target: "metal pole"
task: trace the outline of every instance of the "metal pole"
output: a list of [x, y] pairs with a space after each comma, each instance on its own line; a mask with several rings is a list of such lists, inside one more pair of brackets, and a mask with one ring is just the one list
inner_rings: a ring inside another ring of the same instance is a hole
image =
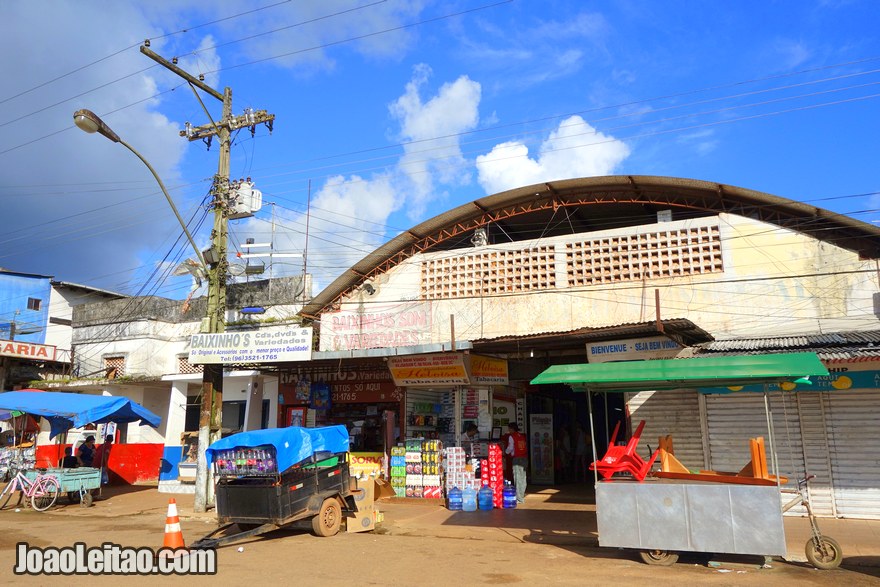
[[[228, 221], [226, 205], [229, 185], [230, 139], [229, 123], [232, 115], [232, 91], [228, 86], [224, 91], [223, 114], [218, 131], [220, 142], [220, 155], [213, 187], [214, 222], [212, 233], [212, 248], [215, 262], [211, 264], [208, 276], [209, 285], [207, 302], [208, 334], [219, 334], [225, 331], [227, 242]], [[212, 472], [207, 462], [206, 449], [210, 444], [220, 438], [222, 420], [223, 366], [216, 364], [205, 364], [203, 368], [202, 397], [199, 425], [199, 436], [194, 511], [203, 512], [214, 505], [214, 489]]]
[[772, 418], [772, 411], [769, 399], [768, 385], [764, 383], [764, 393], [765, 411], [767, 418], [769, 442], [770, 447], [773, 472], [776, 478], [777, 486], [780, 486], [779, 478], [779, 474], [774, 435], [774, 428]]
[[[590, 424], [591, 440], [593, 460], [593, 464], [597, 461], [596, 442], [594, 427], [592, 404], [592, 393], [588, 390], [586, 391], [587, 397], [587, 401]], [[594, 489], [598, 484], [598, 473], [596, 468], [594, 466]], [[606, 413], [607, 411], [607, 398], [606, 400]]]

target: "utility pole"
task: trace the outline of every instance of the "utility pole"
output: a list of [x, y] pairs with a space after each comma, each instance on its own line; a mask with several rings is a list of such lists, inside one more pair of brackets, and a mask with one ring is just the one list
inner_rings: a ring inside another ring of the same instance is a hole
[[[257, 111], [249, 110], [242, 116], [232, 116], [232, 90], [227, 86], [222, 94], [204, 83], [204, 75], [195, 77], [177, 66], [177, 57], [170, 62], [149, 49], [149, 39], [139, 48], [142, 53], [186, 80], [211, 122], [202, 126], [192, 127], [187, 121], [186, 128], [179, 134], [191, 141], [204, 140], [209, 147], [214, 136], [218, 137], [220, 144], [220, 153], [217, 173], [214, 177], [212, 188], [214, 218], [210, 248], [204, 255], [208, 268], [208, 290], [206, 315], [202, 322], [201, 333], [221, 334], [225, 329], [227, 257], [228, 210], [230, 202], [229, 185], [231, 131], [250, 126], [252, 134], [256, 124], [266, 123], [271, 133], [274, 116], [263, 110]], [[198, 459], [195, 486], [195, 512], [204, 512], [214, 505], [214, 489], [211, 469], [206, 460], [206, 447], [220, 437], [222, 414], [223, 364], [203, 364], [202, 398], [199, 424]], [[199, 96], [196, 87], [222, 102], [222, 118], [215, 122]]]

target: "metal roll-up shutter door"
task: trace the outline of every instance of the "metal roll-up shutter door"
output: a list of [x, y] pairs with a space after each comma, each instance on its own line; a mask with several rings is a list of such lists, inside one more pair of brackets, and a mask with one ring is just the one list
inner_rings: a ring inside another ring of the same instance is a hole
[[828, 431], [834, 487], [835, 508], [838, 516], [871, 519], [880, 519], [880, 427], [877, 423], [877, 407], [880, 403], [880, 391], [847, 391], [827, 392], [826, 418], [828, 422]]
[[[766, 443], [768, 472], [773, 473], [772, 455], [768, 432], [764, 395], [759, 393], [733, 393], [706, 396], [706, 409], [708, 426], [709, 454], [710, 469], [736, 473], [750, 461], [749, 439], [762, 436]], [[770, 401], [774, 427], [774, 441], [780, 474], [790, 479], [786, 487], [794, 488], [798, 479], [803, 475], [804, 468], [803, 449], [796, 400], [792, 394], [783, 398], [781, 393], [773, 393]], [[804, 513], [803, 507], [799, 506], [790, 510], [789, 514], [797, 515]], [[781, 496], [781, 501], [788, 501], [789, 496]]]
[[795, 395], [798, 411], [806, 473], [815, 476], [808, 485], [810, 502], [814, 513], [820, 516], [836, 516], [833, 498], [831, 466], [825, 409], [828, 394], [823, 392], [800, 392]]
[[641, 420], [645, 420], [646, 424], [642, 434], [638, 450], [641, 456], [648, 454], [648, 444], [653, 451], [657, 449], [659, 436], [672, 435], [675, 457], [688, 468], [696, 470], [704, 468], [704, 456], [698, 391], [693, 390], [655, 391], [647, 391], [627, 394], [627, 403], [633, 428], [637, 427]]

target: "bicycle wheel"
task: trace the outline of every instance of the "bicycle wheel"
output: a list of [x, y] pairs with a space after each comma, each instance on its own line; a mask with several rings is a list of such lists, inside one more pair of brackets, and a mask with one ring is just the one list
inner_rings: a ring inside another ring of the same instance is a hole
[[37, 482], [36, 486], [33, 489], [33, 493], [31, 497], [31, 504], [34, 510], [39, 511], [44, 511], [54, 505], [60, 493], [60, 483], [53, 477], [45, 477]]
[[13, 496], [13, 494], [17, 494], [17, 501], [15, 502], [14, 507], [18, 506], [21, 502], [22, 497], [22, 493], [20, 491], [13, 489], [14, 480], [8, 483], [4, 489], [2, 494], [0, 494], [0, 509], [5, 509], [9, 503]]

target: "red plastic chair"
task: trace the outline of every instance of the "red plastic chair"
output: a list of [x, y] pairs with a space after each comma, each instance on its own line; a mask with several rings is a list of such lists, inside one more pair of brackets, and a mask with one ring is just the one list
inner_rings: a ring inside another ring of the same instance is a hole
[[591, 464], [589, 468], [596, 471], [606, 480], [616, 473], [629, 473], [635, 478], [640, 481], [644, 480], [656, 459], [659, 453], [659, 447], [647, 462], [641, 458], [636, 451], [645, 423], [643, 419], [632, 436], [625, 446], [619, 446], [615, 444], [620, 425], [619, 421], [615, 427], [608, 449], [602, 459]]

